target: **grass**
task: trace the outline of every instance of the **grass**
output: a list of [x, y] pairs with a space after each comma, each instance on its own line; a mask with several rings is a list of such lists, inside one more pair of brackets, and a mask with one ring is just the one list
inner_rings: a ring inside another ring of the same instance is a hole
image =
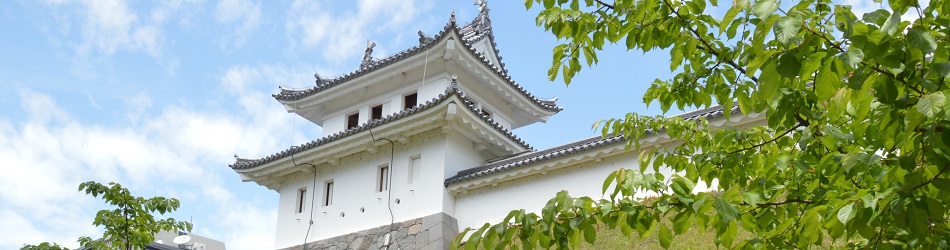
[[[660, 245], [658, 233], [655, 233], [646, 238], [642, 238], [635, 232], [627, 236], [623, 235], [619, 229], [610, 229], [605, 226], [600, 226], [598, 230], [597, 240], [592, 244], [582, 243], [579, 249], [664, 249]], [[713, 229], [704, 230], [695, 225], [682, 235], [677, 235], [673, 238], [670, 249], [716, 249], [717, 247], [714, 242], [716, 235]], [[740, 229], [734, 242], [738, 242], [753, 237], [753, 234]], [[672, 229], [672, 223], [666, 220], [660, 222]]]

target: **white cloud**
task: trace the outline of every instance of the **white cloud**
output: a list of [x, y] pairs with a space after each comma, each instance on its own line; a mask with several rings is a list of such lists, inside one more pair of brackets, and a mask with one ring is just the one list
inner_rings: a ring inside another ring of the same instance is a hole
[[[296, 0], [290, 8], [285, 26], [294, 48], [309, 49], [315, 49], [322, 54], [323, 59], [333, 62], [339, 62], [358, 53], [365, 48], [366, 40], [371, 39], [371, 35], [392, 30], [399, 32], [406, 32], [403, 27], [410, 23], [427, 6], [418, 4], [412, 0], [403, 1], [363, 0], [357, 1], [356, 11], [338, 12], [330, 11], [331, 4], [324, 1], [314, 1]], [[375, 25], [383, 22], [385, 25]], [[382, 56], [377, 53], [376, 57]]]
[[227, 26], [233, 25], [233, 37], [229, 36], [224, 36], [223, 41], [226, 47], [232, 47], [237, 48], [241, 47], [252, 34], [260, 25], [261, 11], [260, 4], [247, 0], [222, 0], [218, 2], [215, 13], [216, 20], [220, 23]]
[[[74, 50], [73, 67], [74, 73], [85, 78], [97, 78], [96, 63], [107, 62], [109, 58], [120, 52], [142, 53], [157, 60], [169, 73], [173, 74], [180, 63], [176, 59], [165, 52], [166, 40], [165, 33], [162, 27], [164, 21], [181, 6], [181, 1], [170, 1], [164, 2], [153, 8], [150, 14], [144, 13], [137, 13], [128, 7], [125, 1], [115, 0], [54, 0], [46, 2], [48, 7], [52, 8], [53, 16], [58, 21], [54, 24], [63, 28], [52, 27], [59, 32], [50, 34], [58, 37], [52, 37], [51, 40], [63, 41]], [[78, 34], [71, 34], [71, 27], [78, 27]]]
[[[157, 195], [180, 198], [184, 207], [173, 215], [183, 220], [193, 215], [199, 224], [195, 230], [227, 243], [230, 249], [264, 249], [273, 248], [276, 216], [276, 193], [249, 183], [240, 183], [225, 165], [234, 161], [231, 154], [238, 153], [250, 157], [264, 156], [303, 142], [305, 134], [314, 135], [314, 131], [294, 128], [314, 128], [296, 120], [303, 120], [287, 113], [263, 89], [273, 90], [278, 83], [308, 78], [301, 68], [263, 65], [234, 67], [221, 73], [220, 86], [227, 95], [223, 97], [238, 108], [230, 111], [172, 106], [163, 107], [156, 116], [141, 115], [153, 107], [147, 91], [128, 97], [125, 120], [109, 124], [87, 124], [63, 109], [48, 95], [25, 89], [18, 90], [22, 110], [26, 118], [16, 123], [0, 116], [0, 162], [5, 173], [0, 178], [0, 235], [17, 236], [0, 240], [0, 249], [19, 248], [22, 244], [52, 241], [75, 248], [77, 236], [94, 236], [98, 230], [91, 225], [92, 217], [101, 206], [101, 201], [77, 192], [78, 183], [89, 180], [104, 182], [118, 181], [138, 195], [148, 197]], [[260, 193], [235, 195], [234, 185], [250, 185], [249, 189], [259, 189]]]

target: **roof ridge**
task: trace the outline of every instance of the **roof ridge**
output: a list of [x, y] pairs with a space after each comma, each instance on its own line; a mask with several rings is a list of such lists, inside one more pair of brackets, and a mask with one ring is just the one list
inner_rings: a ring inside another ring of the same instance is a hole
[[473, 102], [467, 98], [464, 91], [459, 88], [453, 79], [453, 82], [443, 93], [421, 105], [389, 115], [380, 119], [374, 119], [366, 122], [355, 127], [322, 137], [318, 139], [298, 145], [292, 146], [289, 148], [265, 157], [253, 159], [251, 158], [242, 158], [235, 156], [235, 163], [229, 164], [229, 167], [233, 169], [245, 169], [259, 166], [265, 163], [271, 162], [276, 160], [338, 140], [388, 123], [429, 109], [449, 99], [449, 97], [454, 95], [460, 98], [463, 102], [464, 106], [489, 125], [528, 151], [535, 150], [523, 140], [515, 135], [512, 131], [503, 127], [496, 121], [487, 116], [481, 115], [477, 112]]
[[[500, 78], [536, 105], [548, 111], [559, 112], [564, 108], [556, 106], [556, 99], [541, 99], [528, 92], [525, 88], [515, 82], [504, 67], [505, 63], [501, 62], [502, 58], [493, 37], [492, 33], [488, 31], [487, 36], [471, 41], [466, 41], [461, 31], [462, 27], [458, 26], [453, 12], [449, 21], [433, 39], [421, 39], [428, 43], [416, 45], [405, 50], [381, 59], [375, 59], [364, 67], [360, 67], [356, 70], [334, 78], [323, 78], [315, 74], [316, 86], [301, 90], [287, 88], [276, 94], [271, 95], [278, 100], [298, 100], [323, 91], [374, 71], [430, 48], [447, 36], [450, 31], [454, 31], [460, 38], [467, 51], [480, 61]], [[499, 61], [499, 65], [495, 65], [487, 58], [485, 54], [477, 51], [472, 47], [474, 42], [479, 41], [485, 37], [492, 43], [492, 47]], [[487, 3], [482, 3], [484, 8], [476, 19], [483, 16], [488, 20], [488, 12]]]

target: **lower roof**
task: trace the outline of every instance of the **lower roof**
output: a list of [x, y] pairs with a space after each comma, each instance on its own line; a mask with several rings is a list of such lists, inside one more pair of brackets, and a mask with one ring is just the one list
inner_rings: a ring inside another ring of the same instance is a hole
[[[623, 137], [619, 136], [602, 137], [601, 135], [557, 146], [547, 149], [536, 151], [530, 151], [511, 155], [484, 165], [471, 168], [460, 171], [455, 175], [446, 179], [443, 184], [447, 187], [453, 184], [486, 176], [497, 174], [514, 170], [537, 163], [547, 161], [596, 149], [626, 141]], [[724, 106], [716, 106], [684, 113], [672, 117], [678, 117], [688, 120], [694, 120], [702, 118], [709, 120], [723, 118], [725, 114]], [[736, 114], [742, 113], [737, 105], [733, 105], [730, 114]], [[652, 134], [652, 131], [647, 131], [647, 134]]]

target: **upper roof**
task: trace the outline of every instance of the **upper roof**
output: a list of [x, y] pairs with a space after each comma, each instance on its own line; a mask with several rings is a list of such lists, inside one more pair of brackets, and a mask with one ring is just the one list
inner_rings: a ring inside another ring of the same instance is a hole
[[[484, 165], [460, 171], [455, 175], [446, 179], [443, 185], [448, 186], [452, 184], [480, 177], [513, 170], [540, 162], [546, 161], [580, 153], [626, 141], [623, 137], [619, 136], [604, 137], [600, 136], [593, 137], [538, 151], [533, 151], [510, 155], [510, 156]], [[672, 117], [678, 117], [688, 120], [695, 120], [700, 118], [711, 119], [716, 119], [724, 117], [724, 109], [721, 105], [685, 113]], [[733, 105], [731, 113], [736, 114], [742, 113], [737, 105]], [[648, 130], [646, 135], [653, 134], [653, 131]]]
[[[334, 78], [324, 78], [315, 74], [315, 86], [303, 89], [294, 89], [281, 86], [279, 93], [273, 94], [273, 97], [279, 101], [296, 101], [341, 85], [359, 77], [370, 73], [432, 48], [441, 41], [448, 38], [452, 34], [459, 37], [466, 50], [510, 86], [537, 106], [547, 111], [556, 112], [561, 111], [561, 107], [556, 106], [556, 98], [548, 99], [537, 98], [511, 79], [501, 60], [493, 36], [488, 6], [483, 0], [475, 2], [480, 5], [480, 11], [474, 20], [459, 27], [453, 12], [449, 20], [443, 28], [436, 36], [431, 38], [425, 35], [420, 31], [420, 44], [382, 59], [375, 59], [363, 56], [370, 61], [365, 62], [356, 70]], [[474, 44], [487, 39], [500, 65], [493, 64], [485, 54], [476, 50]]]
[[[294, 146], [290, 148], [263, 158], [257, 159], [240, 158], [235, 154], [236, 162], [228, 166], [236, 170], [243, 169], [248, 169], [252, 168], [311, 149], [375, 128], [429, 109], [442, 103], [454, 96], [459, 98], [467, 109], [476, 114], [480, 114], [472, 101], [467, 98], [465, 93], [458, 86], [454, 80], [444, 93], [433, 99], [409, 109], [378, 119], [368, 121], [360, 125], [298, 146]], [[514, 142], [524, 150], [530, 151], [534, 149], [521, 139], [516, 136], [509, 130], [505, 128], [488, 116], [484, 115], [479, 115], [478, 117], [504, 136]]]

